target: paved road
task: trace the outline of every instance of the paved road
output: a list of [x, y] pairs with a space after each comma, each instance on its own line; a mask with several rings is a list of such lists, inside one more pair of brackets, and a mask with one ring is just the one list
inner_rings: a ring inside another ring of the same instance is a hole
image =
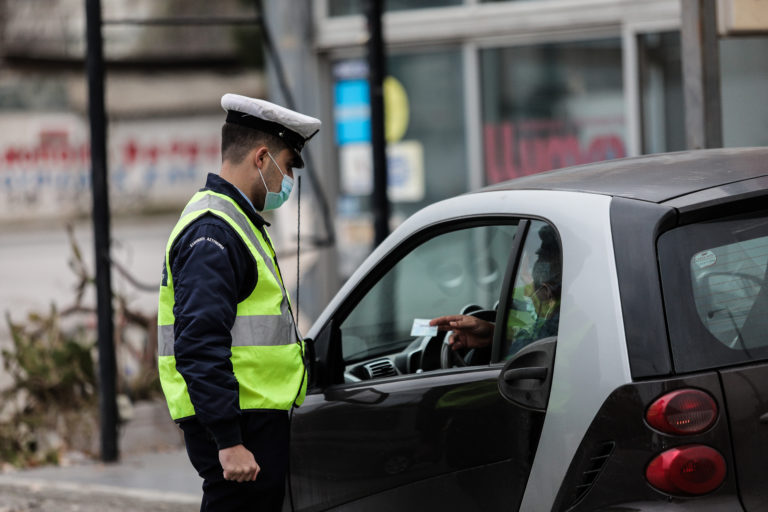
[[51, 466], [0, 474], [0, 512], [126, 512], [130, 511], [191, 512], [198, 510], [202, 494], [201, 481], [191, 466], [183, 449], [123, 456], [119, 463], [105, 464], [87, 461], [67, 467]]
[[128, 494], [119, 496], [109, 493], [100, 492], [95, 488], [86, 493], [74, 492], [66, 487], [7, 486], [0, 489], [0, 512], [134, 512], [138, 511], [153, 512], [194, 512], [199, 510], [199, 502], [189, 500], [185, 503], [175, 503], [167, 499], [168, 495], [156, 494]]

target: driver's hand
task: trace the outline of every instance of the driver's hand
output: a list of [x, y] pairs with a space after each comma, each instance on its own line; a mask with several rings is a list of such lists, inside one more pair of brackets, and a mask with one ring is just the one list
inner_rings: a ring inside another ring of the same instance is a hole
[[439, 331], [454, 331], [448, 341], [453, 350], [465, 348], [478, 348], [485, 347], [491, 344], [494, 331], [494, 323], [486, 321], [470, 315], [449, 315], [432, 319], [429, 323], [430, 326], [437, 326]]

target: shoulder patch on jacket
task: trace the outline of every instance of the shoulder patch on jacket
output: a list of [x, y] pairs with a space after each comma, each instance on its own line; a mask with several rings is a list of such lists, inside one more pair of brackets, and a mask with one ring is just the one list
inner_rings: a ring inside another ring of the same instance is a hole
[[203, 242], [207, 242], [212, 243], [222, 250], [225, 250], [224, 246], [218, 241], [212, 237], [209, 236], [205, 237], [200, 237], [189, 243], [189, 248], [192, 248], [199, 243]]

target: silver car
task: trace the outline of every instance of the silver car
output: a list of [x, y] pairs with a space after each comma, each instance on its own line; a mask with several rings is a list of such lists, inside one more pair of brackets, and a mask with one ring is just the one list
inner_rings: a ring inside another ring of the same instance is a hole
[[[439, 202], [411, 216], [357, 269], [310, 330], [310, 390], [304, 404], [293, 413], [290, 497], [296, 511], [607, 510], [768, 510], [768, 286], [768, 149], [750, 148], [678, 153], [609, 161], [530, 176]], [[456, 351], [449, 328], [435, 329], [428, 320], [447, 315], [461, 315], [485, 326], [486, 341]]]

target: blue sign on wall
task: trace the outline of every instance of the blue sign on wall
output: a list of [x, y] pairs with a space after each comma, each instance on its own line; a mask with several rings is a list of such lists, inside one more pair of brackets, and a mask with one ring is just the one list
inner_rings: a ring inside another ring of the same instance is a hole
[[341, 80], [336, 83], [334, 93], [335, 98], [334, 113], [336, 128], [337, 144], [342, 145], [352, 143], [371, 142], [369, 91], [368, 81], [360, 79], [352, 80]]

